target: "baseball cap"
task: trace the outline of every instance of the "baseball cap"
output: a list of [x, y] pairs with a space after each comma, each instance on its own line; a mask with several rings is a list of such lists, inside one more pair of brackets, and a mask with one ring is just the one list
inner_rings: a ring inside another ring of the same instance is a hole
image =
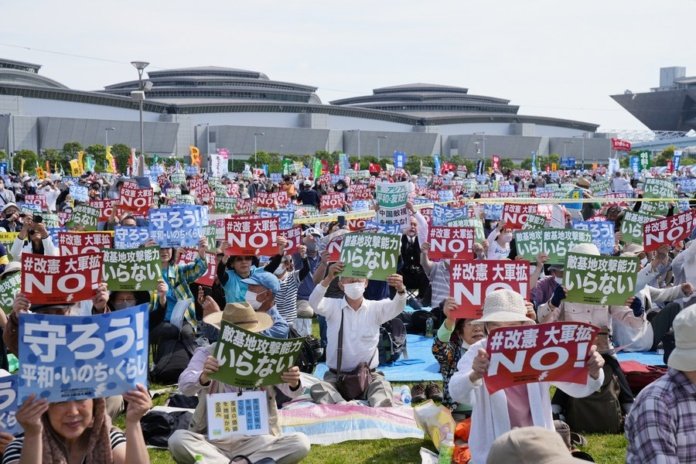
[[318, 237], [322, 237], [323, 235], [317, 228], [311, 227], [304, 231], [304, 236], [312, 235]]
[[681, 310], [673, 322], [673, 327], [676, 347], [670, 355], [667, 363], [669, 367], [682, 371], [692, 371], [696, 370], [696, 305], [691, 305]]
[[493, 443], [487, 458], [486, 464], [512, 463], [527, 464], [567, 464], [586, 463], [587, 461], [573, 457], [558, 433], [554, 431], [539, 427], [523, 427], [514, 429], [498, 437]]
[[242, 282], [248, 285], [259, 285], [271, 290], [274, 296], [280, 291], [280, 283], [277, 277], [273, 274], [269, 272], [263, 271], [261, 272], [256, 272], [251, 275], [247, 278], [242, 280]]

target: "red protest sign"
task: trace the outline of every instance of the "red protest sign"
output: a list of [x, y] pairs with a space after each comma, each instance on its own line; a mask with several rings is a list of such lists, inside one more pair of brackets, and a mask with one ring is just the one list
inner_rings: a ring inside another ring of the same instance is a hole
[[339, 209], [343, 208], [344, 204], [344, 195], [339, 192], [333, 192], [322, 195], [320, 205], [320, 210], [332, 210]]
[[58, 243], [61, 256], [70, 256], [91, 253], [100, 253], [105, 248], [112, 248], [112, 234], [108, 232], [88, 232], [84, 233], [76, 232], [58, 232]]
[[450, 293], [454, 298], [458, 306], [454, 314], [455, 318], [477, 319], [482, 316], [483, 303], [486, 295], [496, 290], [503, 289], [510, 289], [520, 294], [526, 299], [529, 293], [530, 263], [521, 261], [499, 260], [452, 260], [450, 264]]
[[71, 256], [52, 256], [24, 253], [21, 257], [22, 274], [21, 279], [21, 292], [34, 304], [73, 303], [90, 299], [94, 296], [101, 279], [103, 255], [99, 253], [82, 254]]
[[25, 195], [24, 199], [25, 203], [35, 205], [40, 207], [42, 211], [47, 211], [48, 209], [47, 203], [46, 196], [42, 194], [38, 194], [34, 195]]
[[504, 203], [501, 222], [507, 227], [516, 230], [521, 230], [526, 221], [529, 214], [537, 214], [537, 204], [520, 204]]
[[120, 208], [124, 210], [129, 211], [138, 216], [147, 216], [148, 211], [152, 204], [153, 196], [153, 188], [138, 188], [137, 184], [133, 182], [125, 182], [121, 187], [120, 191], [119, 204]]
[[211, 204], [213, 201], [215, 195], [213, 190], [206, 183], [198, 189], [197, 194], [197, 199], [203, 204]]
[[[195, 283], [208, 287], [212, 287], [217, 273], [217, 259], [215, 253], [206, 253], [206, 257], [207, 269], [204, 275], [195, 280]], [[179, 264], [187, 264], [195, 261], [199, 254], [197, 250], [188, 248], [183, 250], [179, 257]]]
[[368, 200], [373, 198], [372, 193], [369, 189], [367, 185], [361, 184], [353, 184], [349, 187], [348, 194], [349, 200], [350, 202], [358, 200]]
[[432, 207], [428, 207], [426, 208], [422, 208], [418, 211], [422, 214], [426, 221], [428, 225], [432, 225], [432, 219], [433, 209]]
[[670, 246], [683, 240], [689, 236], [696, 226], [696, 216], [693, 210], [689, 210], [679, 214], [649, 222], [643, 224], [643, 244], [645, 252], [650, 252], [656, 250], [662, 245], [666, 245]]
[[343, 235], [335, 237], [328, 242], [326, 249], [329, 253], [328, 262], [336, 262], [340, 260], [340, 252], [342, 245], [343, 239]]
[[113, 213], [114, 209], [118, 207], [119, 200], [109, 199], [103, 200], [89, 200], [89, 206], [97, 208], [100, 210], [99, 222], [107, 222]]
[[257, 206], [263, 208], [267, 208], [274, 209], [283, 208], [289, 204], [289, 198], [284, 190], [280, 192], [274, 192], [270, 193], [264, 192], [258, 192], [254, 200]]
[[474, 228], [468, 227], [448, 227], [436, 226], [429, 228], [428, 242], [430, 243], [430, 248], [428, 255], [432, 260], [451, 259], [464, 259], [472, 257], [475, 234]]
[[302, 243], [302, 228], [298, 226], [285, 230], [284, 230], [279, 233], [287, 239], [286, 252], [291, 254], [297, 252], [299, 247]]
[[198, 194], [199, 189], [205, 184], [205, 180], [203, 178], [199, 177], [193, 177], [189, 179], [188, 178], [187, 183], [190, 191], [195, 193]]
[[277, 238], [279, 230], [277, 217], [270, 218], [236, 219], [226, 219], [225, 224], [226, 242], [230, 245], [226, 250], [226, 254], [233, 255], [271, 256], [278, 253]]
[[621, 151], [630, 152], [631, 150], [632, 143], [629, 141], [617, 138], [611, 138], [611, 142], [612, 150], [617, 151]]
[[368, 220], [367, 218], [361, 218], [357, 219], [348, 219], [347, 223], [349, 231], [360, 231], [364, 229]]
[[558, 381], [586, 384], [589, 370], [586, 365], [592, 343], [599, 329], [589, 324], [572, 322], [556, 322], [531, 326], [519, 326], [495, 329], [488, 334], [486, 351], [490, 357], [488, 372], [484, 377], [487, 390], [491, 394], [499, 390], [521, 384]]

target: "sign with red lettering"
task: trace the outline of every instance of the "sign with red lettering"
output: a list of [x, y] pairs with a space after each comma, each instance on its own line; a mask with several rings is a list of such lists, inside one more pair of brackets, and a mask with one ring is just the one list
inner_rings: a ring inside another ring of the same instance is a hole
[[290, 254], [297, 252], [300, 245], [302, 245], [302, 229], [299, 225], [282, 231], [279, 233], [287, 239], [286, 252]]
[[[218, 261], [215, 253], [206, 253], [206, 257], [207, 269], [204, 275], [195, 280], [195, 283], [208, 287], [212, 287], [216, 276]], [[179, 264], [186, 264], [194, 262], [199, 255], [198, 250], [187, 248], [180, 254], [179, 260]]]
[[99, 209], [100, 213], [99, 218], [99, 222], [107, 222], [111, 216], [114, 210], [118, 206], [119, 200], [109, 199], [102, 200], [89, 200], [89, 206]]
[[520, 204], [504, 203], [501, 221], [506, 227], [515, 230], [521, 230], [527, 219], [528, 214], [537, 214], [537, 204]]
[[471, 227], [452, 227], [434, 226], [429, 228], [428, 242], [430, 243], [430, 249], [428, 253], [429, 258], [433, 260], [450, 259], [464, 259], [472, 257], [474, 240], [475, 240], [475, 230]]
[[368, 220], [367, 218], [354, 218], [352, 219], [348, 219], [347, 221], [348, 229], [351, 231], [360, 231], [364, 229]]
[[112, 248], [112, 234], [108, 232], [90, 232], [86, 233], [58, 232], [58, 243], [61, 256], [68, 256], [91, 253], [99, 253], [105, 248]]
[[670, 246], [682, 241], [689, 236], [696, 226], [696, 215], [692, 209], [673, 216], [660, 219], [643, 224], [643, 244], [645, 252], [650, 252], [656, 250], [662, 245], [666, 245]]
[[24, 253], [21, 257], [22, 274], [21, 281], [21, 292], [34, 304], [74, 303], [92, 298], [96, 292], [101, 279], [103, 258], [101, 253], [94, 253], [69, 256], [52, 256]]
[[631, 142], [630, 142], [626, 140], [615, 138], [611, 138], [611, 142], [612, 150], [617, 151], [621, 151], [630, 152], [631, 150]]
[[226, 254], [230, 255], [255, 256], [271, 256], [278, 253], [277, 237], [279, 232], [278, 219], [277, 217], [270, 218], [238, 219], [225, 219], [226, 242], [230, 245], [226, 250]]
[[590, 349], [599, 329], [589, 324], [573, 322], [555, 322], [530, 326], [519, 326], [495, 329], [488, 334], [486, 351], [490, 357], [488, 372], [484, 377], [485, 384], [489, 394], [513, 386], [531, 383], [559, 381], [581, 384], [587, 384], [588, 370], [586, 363], [590, 354]]
[[344, 195], [339, 192], [333, 192], [322, 195], [320, 205], [320, 210], [324, 211], [327, 210], [339, 210], [343, 208], [344, 202]]
[[496, 290], [507, 289], [517, 292], [527, 299], [529, 294], [530, 263], [522, 261], [498, 260], [451, 260], [450, 265], [450, 293], [454, 298], [458, 306], [454, 314], [455, 318], [479, 319], [482, 315], [482, 310], [485, 296]]
[[120, 192], [119, 205], [122, 210], [129, 211], [138, 216], [146, 216], [152, 204], [153, 196], [153, 188], [138, 188], [137, 184], [133, 182], [125, 182], [121, 187]]
[[372, 193], [367, 185], [361, 184], [352, 184], [348, 190], [348, 201], [352, 203], [353, 201], [360, 200], [369, 200], [373, 198]]
[[283, 208], [289, 204], [289, 198], [286, 192], [282, 191], [283, 192], [274, 192], [270, 193], [264, 192], [257, 192], [257, 195], [254, 200], [255, 204], [259, 207], [264, 208], [276, 209]]
[[42, 211], [48, 211], [46, 196], [42, 194], [31, 195], [27, 194], [24, 198], [25, 203], [35, 205], [40, 207]]
[[215, 196], [215, 192], [214, 192], [207, 183], [198, 188], [197, 193], [197, 198], [201, 204], [211, 204], [214, 200]]

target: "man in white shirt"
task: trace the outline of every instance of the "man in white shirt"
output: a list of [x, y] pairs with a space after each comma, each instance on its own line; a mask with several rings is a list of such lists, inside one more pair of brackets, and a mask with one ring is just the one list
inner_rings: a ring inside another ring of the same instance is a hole
[[332, 280], [342, 272], [344, 267], [343, 263], [338, 262], [331, 265], [326, 276], [315, 288], [308, 301], [316, 313], [325, 317], [327, 325], [327, 337], [326, 358], [329, 369], [324, 376], [324, 381], [314, 385], [311, 389], [311, 396], [316, 403], [331, 404], [345, 401], [336, 388], [338, 369], [339, 329], [343, 322], [343, 343], [340, 371], [344, 373], [352, 371], [361, 363], [368, 363], [370, 370], [371, 380], [367, 389], [359, 399], [366, 399], [372, 407], [392, 407], [392, 387], [380, 372], [376, 371], [379, 361], [377, 345], [379, 341], [381, 325], [394, 318], [403, 311], [407, 297], [401, 274], [391, 274], [386, 282], [397, 290], [393, 300], [370, 301], [362, 298], [368, 281], [364, 278], [340, 277], [339, 286], [344, 293], [344, 298], [328, 298], [324, 296]]
[[5, 183], [4, 179], [0, 176], [0, 208], [4, 208], [5, 205], [12, 203], [12, 204], [16, 203], [15, 195], [12, 191], [5, 188]]

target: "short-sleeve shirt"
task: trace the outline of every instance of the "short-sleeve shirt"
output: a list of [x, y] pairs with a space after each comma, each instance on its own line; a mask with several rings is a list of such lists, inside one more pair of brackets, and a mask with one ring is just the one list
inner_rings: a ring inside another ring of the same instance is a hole
[[[20, 461], [24, 438], [23, 435], [17, 437], [8, 445], [2, 458], [2, 464], [15, 464]], [[126, 443], [126, 438], [123, 432], [117, 429], [112, 429], [109, 436], [112, 451], [118, 446]], [[83, 464], [86, 462], [86, 456], [83, 460]]]

